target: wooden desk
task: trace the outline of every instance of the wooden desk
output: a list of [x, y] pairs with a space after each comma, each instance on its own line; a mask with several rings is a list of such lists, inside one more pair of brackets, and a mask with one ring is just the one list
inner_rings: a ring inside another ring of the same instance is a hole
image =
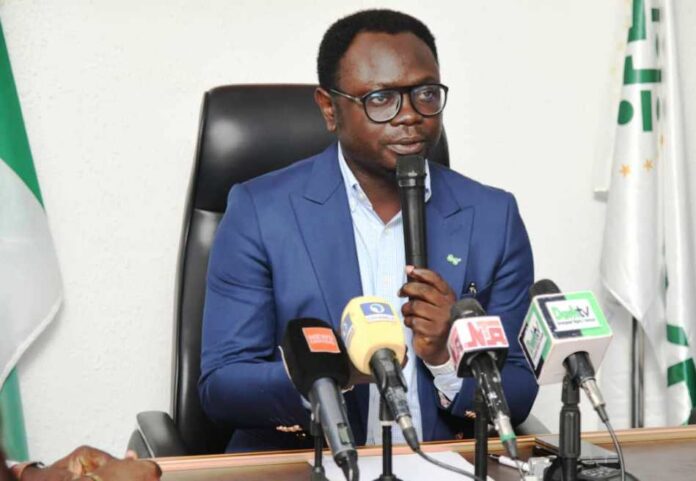
[[[284, 452], [237, 455], [222, 455], [157, 459], [164, 472], [163, 481], [263, 481], [274, 480], [305, 481], [309, 479], [310, 468], [307, 460], [313, 459], [312, 451], [291, 451]], [[623, 447], [627, 469], [642, 481], [696, 481], [696, 425], [687, 427], [625, 430], [617, 432]], [[425, 452], [456, 451], [473, 462], [474, 441], [451, 442], [423, 444]], [[516, 471], [490, 461], [488, 474], [497, 481], [515, 481], [519, 479]], [[606, 432], [583, 433], [582, 439], [611, 448], [611, 440]], [[518, 439], [521, 455], [528, 458], [534, 445], [534, 436], [525, 436]], [[361, 448], [358, 456], [380, 456], [381, 448]], [[494, 438], [489, 445], [490, 452], [503, 452], [500, 443]], [[395, 448], [395, 454], [406, 454], [410, 452], [406, 446]]]

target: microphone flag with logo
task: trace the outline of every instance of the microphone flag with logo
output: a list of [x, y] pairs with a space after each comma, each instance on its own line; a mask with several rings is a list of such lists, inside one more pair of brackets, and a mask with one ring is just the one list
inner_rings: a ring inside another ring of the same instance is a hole
[[512, 426], [509, 408], [502, 386], [500, 371], [504, 364], [509, 345], [501, 320], [498, 316], [487, 316], [481, 305], [474, 298], [464, 298], [453, 305], [451, 316], [453, 323], [448, 339], [448, 350], [459, 377], [471, 377], [475, 378], [482, 393], [491, 419], [499, 435], [511, 458], [517, 459], [516, 435]]
[[[537, 379], [538, 384], [561, 383], [566, 373], [564, 362], [569, 355], [579, 352], [586, 352], [593, 366], [599, 366], [612, 337], [612, 331], [594, 295], [589, 291], [561, 293], [552, 281], [539, 281], [530, 289], [531, 303], [519, 335], [519, 341], [525, 356]], [[555, 287], [549, 294], [548, 282]]]
[[383, 298], [372, 296], [360, 296], [352, 299], [344, 309], [341, 320], [341, 333], [347, 347], [348, 353], [353, 364], [358, 370], [366, 374], [371, 374], [375, 379], [377, 387], [393, 418], [399, 425], [407, 443], [417, 453], [420, 448], [416, 430], [414, 426], [406, 394], [408, 388], [401, 367], [406, 351], [404, 329], [393, 307]]
[[345, 347], [341, 339], [337, 337], [329, 324], [318, 319], [305, 318], [289, 321], [281, 346], [283, 359], [291, 379], [299, 393], [307, 397], [315, 380], [322, 378], [332, 378], [341, 389], [348, 388], [350, 376], [350, 367]]
[[290, 377], [298, 392], [311, 402], [313, 419], [321, 425], [325, 437], [336, 463], [342, 470], [347, 480], [356, 480], [359, 472], [354, 438], [348, 419], [345, 401], [339, 388], [348, 388], [350, 377], [350, 366], [344, 345], [329, 324], [318, 319], [304, 318], [291, 320], [288, 324], [280, 347], [284, 364]]

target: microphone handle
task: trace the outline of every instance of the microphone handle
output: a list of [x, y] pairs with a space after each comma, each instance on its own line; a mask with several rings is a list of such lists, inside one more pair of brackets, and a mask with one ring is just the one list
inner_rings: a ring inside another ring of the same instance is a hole
[[385, 399], [396, 421], [402, 416], [406, 415], [410, 416], [410, 411], [407, 400], [406, 394], [407, 386], [401, 368], [395, 355], [390, 349], [383, 348], [375, 351], [370, 360], [370, 368], [381, 396]]
[[503, 392], [500, 373], [495, 360], [490, 354], [484, 352], [471, 359], [471, 367], [481, 389], [488, 408], [490, 419], [494, 424], [502, 442], [513, 459], [517, 459], [517, 449], [515, 440], [516, 436], [511, 423], [509, 408], [505, 396]]
[[502, 413], [509, 416], [509, 409], [504, 395], [502, 389], [500, 375], [496, 363], [488, 353], [484, 352], [475, 357], [471, 362], [472, 370], [479, 384], [483, 391], [485, 400], [488, 407], [491, 419], [495, 419], [498, 413]]
[[314, 410], [318, 403], [319, 419], [327, 442], [337, 464], [343, 469], [356, 463], [357, 459], [357, 454], [353, 437], [347, 417], [345, 402], [336, 382], [330, 378], [321, 378], [315, 381], [309, 393], [309, 398]]
[[425, 217], [425, 189], [424, 185], [410, 185], [408, 186], [400, 186], [400, 194], [404, 232], [405, 252], [406, 264], [414, 266], [418, 268], [427, 268], [426, 218]]

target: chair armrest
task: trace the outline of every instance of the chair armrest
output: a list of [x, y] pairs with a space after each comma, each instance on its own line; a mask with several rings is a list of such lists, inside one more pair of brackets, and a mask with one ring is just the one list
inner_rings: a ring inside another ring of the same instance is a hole
[[129, 449], [135, 450], [138, 455], [142, 457], [159, 457], [184, 456], [189, 454], [187, 449], [172, 419], [169, 414], [159, 411], [148, 411], [139, 413], [136, 417], [137, 423], [137, 430], [131, 437], [129, 444]]

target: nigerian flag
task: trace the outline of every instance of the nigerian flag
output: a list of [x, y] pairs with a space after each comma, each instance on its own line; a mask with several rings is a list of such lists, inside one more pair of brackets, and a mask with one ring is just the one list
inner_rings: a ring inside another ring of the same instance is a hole
[[0, 26], [0, 389], [0, 441], [10, 459], [23, 460], [27, 458], [27, 446], [17, 377], [14, 368], [23, 353], [54, 317], [61, 303], [62, 293], [60, 274], [28, 142], [13, 78], [1, 23]]
[[662, 372], [659, 389], [662, 406], [669, 424], [684, 424], [696, 403], [696, 369], [694, 363], [694, 349], [696, 345], [696, 229], [692, 208], [695, 183], [693, 165], [689, 166], [685, 154], [674, 28], [674, 9], [671, 1], [632, 0], [632, 17], [623, 69], [623, 83], [614, 148], [601, 263], [601, 276], [604, 285], [617, 301], [641, 324]]

